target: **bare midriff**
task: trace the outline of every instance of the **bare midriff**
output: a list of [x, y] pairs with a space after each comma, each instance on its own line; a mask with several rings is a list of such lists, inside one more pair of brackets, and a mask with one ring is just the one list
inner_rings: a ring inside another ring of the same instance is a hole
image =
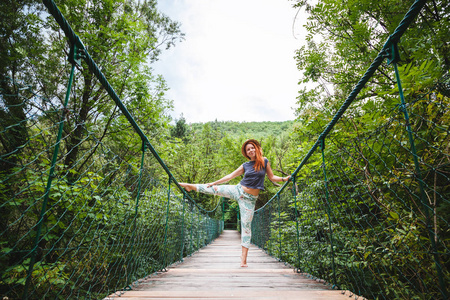
[[247, 193], [255, 196], [258, 196], [260, 191], [259, 189], [254, 189], [243, 186], [242, 185], [243, 190]]

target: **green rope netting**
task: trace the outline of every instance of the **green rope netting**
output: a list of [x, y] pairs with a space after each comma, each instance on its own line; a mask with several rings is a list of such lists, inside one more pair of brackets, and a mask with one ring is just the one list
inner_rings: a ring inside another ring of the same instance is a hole
[[[144, 156], [144, 168], [126, 161], [97, 138], [96, 133], [87, 130], [79, 144], [82, 149], [77, 162], [69, 170], [63, 163], [70, 151], [60, 150], [46, 208], [43, 214], [42, 229], [35, 247], [36, 230], [46, 189], [51, 160], [59, 123], [50, 121], [58, 109], [48, 109], [53, 103], [32, 93], [31, 89], [15, 84], [11, 84], [16, 94], [2, 94], [2, 127], [1, 136], [7, 143], [1, 149], [1, 226], [0, 239], [1, 245], [0, 264], [7, 267], [1, 270], [1, 294], [14, 299], [26, 294], [33, 299], [56, 298], [72, 299], [100, 298], [117, 291], [185, 257], [212, 241], [222, 230], [223, 222], [218, 218], [214, 219], [192, 202], [170, 190], [170, 186], [162, 184], [155, 176], [158, 164], [151, 155]], [[25, 111], [25, 119], [18, 121], [13, 109]], [[32, 274], [27, 274], [34, 254], [35, 258]], [[71, 132], [62, 135], [61, 144], [64, 145]], [[6, 109], [5, 103], [18, 103]], [[27, 276], [31, 279], [25, 292]]]
[[[369, 133], [359, 134], [364, 124], [344, 117], [339, 125], [339, 132], [348, 132], [348, 134], [330, 134], [325, 141], [324, 162], [320, 148], [315, 152], [297, 175], [296, 181], [256, 212], [253, 224], [254, 235], [253, 242], [270, 254], [294, 266], [299, 271], [370, 299], [445, 299], [445, 287], [450, 285], [449, 258], [450, 174], [450, 133], [449, 129], [450, 119], [450, 79], [446, 78], [427, 94], [423, 95], [407, 105], [421, 173], [416, 172], [402, 109], [395, 109], [385, 122]], [[425, 199], [421, 196], [421, 185], [424, 189]]]
[[[45, 4], [66, 35], [70, 46], [69, 60], [71, 68], [64, 104], [57, 96], [47, 99], [36, 94], [32, 87], [4, 78], [0, 83], [0, 197], [0, 245], [0, 295], [9, 299], [99, 299], [129, 289], [141, 279], [167, 267], [211, 242], [223, 229], [223, 213], [220, 199], [215, 209], [208, 211], [200, 207], [184, 192], [180, 192], [178, 184], [143, 132], [52, 0], [43, 0]], [[115, 104], [106, 110], [100, 100], [92, 104], [98, 116], [91, 123], [78, 122], [76, 112], [68, 109], [73, 85], [77, 85], [75, 66], [81, 64], [81, 57], [100, 87], [106, 91]], [[60, 68], [64, 69], [65, 64], [62, 60]]]
[[[32, 89], [11, 81], [7, 83], [14, 94], [1, 93], [1, 152], [0, 211], [1, 215], [0, 232], [1, 295], [9, 298], [56, 299], [99, 299], [137, 283], [138, 280], [181, 260], [209, 243], [218, 236], [223, 228], [220, 202], [213, 212], [203, 210], [191, 200], [184, 197], [177, 189], [171, 190], [171, 184], [161, 182], [164, 172], [151, 154], [144, 153], [142, 164], [127, 161], [115, 153], [107, 140], [100, 141], [98, 127], [95, 132], [84, 127], [83, 139], [78, 141], [79, 153], [77, 160], [69, 169], [65, 161], [73, 150], [66, 146], [73, 131], [63, 132], [50, 187], [47, 191], [52, 156], [60, 123], [59, 118], [61, 111], [54, 103], [33, 93]], [[41, 210], [48, 191], [46, 208]]]

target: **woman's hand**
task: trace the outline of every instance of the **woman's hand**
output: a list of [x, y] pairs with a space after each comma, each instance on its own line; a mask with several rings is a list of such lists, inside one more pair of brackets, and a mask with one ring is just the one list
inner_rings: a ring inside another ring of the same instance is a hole
[[289, 180], [291, 177], [291, 175], [286, 176], [288, 177], [282, 177], [282, 181], [284, 182], [289, 181]]

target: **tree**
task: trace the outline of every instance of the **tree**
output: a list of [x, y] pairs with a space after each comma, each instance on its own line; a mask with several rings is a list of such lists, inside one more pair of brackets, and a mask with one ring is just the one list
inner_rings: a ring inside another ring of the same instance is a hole
[[[298, 205], [323, 204], [324, 186], [330, 196], [333, 233], [338, 237], [334, 248], [339, 257], [338, 276], [343, 288], [354, 285], [367, 297], [419, 298], [426, 294], [439, 299], [444, 284], [436, 285], [438, 277], [448, 281], [448, 273], [438, 274], [431, 255], [422, 255], [424, 248], [436, 248], [435, 252], [444, 267], [449, 264], [445, 254], [448, 237], [444, 230], [448, 227], [448, 188], [450, 183], [448, 168], [443, 162], [448, 160], [448, 118], [444, 116], [448, 110], [449, 30], [449, 1], [427, 1], [419, 15], [409, 27], [398, 44], [400, 53], [399, 71], [410, 120], [405, 120], [402, 106], [399, 110], [399, 93], [393, 67], [383, 63], [326, 138], [324, 152], [327, 181], [326, 185], [321, 182], [321, 149], [317, 149], [296, 179], [318, 189], [303, 190]], [[300, 125], [296, 129], [296, 140], [299, 145], [309, 138], [315, 141], [348, 96], [402, 19], [414, 1], [338, 1], [330, 0], [306, 1], [296, 2], [296, 7], [304, 7], [309, 14], [307, 45], [297, 51], [297, 65], [304, 75], [300, 83], [314, 83], [314, 88], [304, 88], [299, 92], [297, 114]], [[362, 272], [359, 278], [373, 278], [362, 283], [355, 283], [345, 273], [358, 268]], [[386, 249], [387, 254], [370, 257], [365, 249], [379, 247]], [[394, 255], [398, 253], [414, 253], [410, 255]], [[375, 282], [384, 282], [380, 288]], [[418, 158], [417, 163], [413, 162], [414, 155]], [[416, 147], [410, 146], [413, 139]], [[431, 235], [428, 227], [434, 229]], [[312, 264], [320, 269], [320, 264]]]
[[[70, 67], [67, 58], [70, 46], [62, 31], [40, 2], [29, 0], [7, 0], [0, 3], [0, 212], [2, 216], [0, 223], [0, 243], [5, 250], [0, 260], [1, 274], [0, 293], [16, 298], [23, 294], [27, 271], [34, 267], [31, 277], [38, 278], [39, 283], [31, 282], [38, 298], [70, 297], [65, 294], [68, 286], [76, 286], [84, 291], [83, 282], [89, 275], [74, 275], [73, 281], [64, 274], [56, 284], [59, 290], [54, 289], [54, 280], [41, 274], [50, 274], [52, 269], [70, 265], [64, 255], [39, 251], [22, 251], [37, 243], [39, 248], [70, 247], [70, 243], [83, 243], [76, 234], [87, 222], [97, 229], [116, 226], [134, 214], [127, 210], [136, 198], [135, 178], [139, 170], [134, 162], [139, 160], [142, 142], [84, 62], [77, 66], [74, 82], [64, 120], [64, 130], [53, 176], [49, 176], [50, 163], [62, 114]], [[163, 142], [168, 135], [169, 112], [173, 104], [164, 96], [168, 88], [163, 78], [154, 74], [151, 65], [158, 57], [163, 48], [171, 47], [184, 36], [179, 30], [179, 25], [157, 11], [156, 1], [108, 0], [69, 1], [56, 3], [71, 26], [80, 38], [91, 56], [129, 110], [136, 121], [152, 142]], [[96, 230], [84, 233], [87, 240], [92, 240]], [[153, 177], [152, 168], [145, 168], [150, 182]], [[86, 288], [93, 297], [99, 297], [96, 291]], [[49, 178], [53, 178], [51, 188], [47, 189]], [[106, 242], [109, 236], [103, 235], [99, 238]], [[102, 218], [109, 218], [107, 227], [103, 222]], [[38, 211], [46, 206], [45, 215]], [[68, 259], [76, 262], [75, 254]], [[146, 160], [146, 165], [152, 164], [152, 160]], [[120, 201], [127, 204], [116, 207]], [[115, 215], [109, 215], [114, 208]], [[95, 260], [102, 261], [99, 255]]]
[[[324, 0], [312, 5], [312, 1], [302, 0], [293, 5], [298, 8], [304, 8], [309, 15], [306, 27], [308, 34], [306, 38], [308, 44], [297, 51], [296, 57], [298, 69], [304, 72], [300, 83], [315, 83], [315, 88], [309, 89], [305, 88], [299, 92], [297, 115], [308, 119], [308, 114], [317, 115], [313, 112], [321, 109], [333, 114], [350, 92], [381, 49], [390, 34], [392, 34], [414, 1], [405, 1], [391, 0], [382, 2], [348, 0], [344, 1]], [[416, 22], [412, 24], [399, 44], [401, 60], [404, 66], [401, 70], [403, 79], [410, 73], [420, 73], [414, 78], [423, 77], [437, 79], [448, 70], [450, 59], [447, 38], [450, 33], [448, 23], [448, 0], [442, 1], [430, 1], [425, 6]], [[358, 100], [363, 110], [381, 109], [392, 106], [393, 97], [384, 93], [396, 86], [391, 66], [382, 65], [360, 94]], [[421, 83], [417, 82], [415, 86], [404, 87], [417, 90]], [[431, 66], [423, 70], [424, 61]]]
[[[100, 1], [68, 1], [60, 9], [82, 40], [94, 61], [101, 66], [101, 70], [124, 103], [130, 107], [130, 111], [139, 124], [151, 130], [166, 126], [168, 118], [164, 117], [167, 110], [171, 108], [171, 103], [164, 98], [165, 86], [163, 78], [153, 76], [152, 69], [145, 64], [156, 60], [163, 46], [170, 47], [183, 36], [178, 29], [179, 25], [157, 11], [156, 1], [137, 2], [125, 0], [119, 1], [104, 0]], [[108, 130], [113, 127], [116, 135], [120, 132], [126, 135], [122, 137], [128, 140], [130, 127], [122, 125], [123, 118], [119, 118], [117, 123], [118, 112], [108, 95], [85, 65], [78, 66], [79, 74], [74, 84], [75, 90], [70, 102], [70, 113], [65, 131], [67, 138], [65, 164], [68, 170], [73, 167], [78, 158], [79, 148], [86, 129], [90, 130], [98, 119], [105, 123], [104, 132], [100, 133], [100, 137], [105, 137]], [[53, 59], [58, 60], [62, 53], [68, 52], [67, 44], [59, 39], [60, 31], [57, 25], [53, 25], [54, 33], [49, 36], [53, 46], [51, 51]], [[59, 72], [48, 72], [42, 72], [42, 81], [46, 82], [53, 81], [58, 83], [50, 89], [49, 98], [56, 89], [63, 84], [55, 78]], [[57, 93], [58, 103], [62, 102], [64, 93]], [[62, 74], [64, 69], [60, 69]]]
[[186, 124], [186, 120], [183, 115], [184, 114], [181, 114], [179, 119], [176, 119], [175, 122], [176, 122], [175, 127], [172, 127], [171, 130], [171, 136], [177, 138], [182, 139], [180, 140], [186, 141], [188, 137], [189, 131], [188, 125]]
[[[13, 155], [20, 146], [25, 144], [27, 137], [26, 127], [23, 125], [26, 118], [26, 107], [24, 104], [24, 100], [18, 97], [18, 87], [14, 85], [14, 81], [19, 81], [24, 79], [28, 79], [30, 85], [34, 83], [31, 68], [33, 63], [43, 58], [42, 54], [45, 48], [43, 41], [43, 37], [39, 34], [39, 29], [42, 24], [38, 16], [43, 8], [39, 1], [31, 0], [8, 0], [1, 2], [0, 7], [0, 97], [1, 101], [0, 110], [0, 123], [3, 128], [13, 127], [9, 130], [2, 130], [0, 135], [1, 145], [1, 155], [5, 155], [0, 162], [0, 169], [5, 172], [12, 168], [16, 162], [16, 157]], [[23, 124], [20, 126], [12, 126], [17, 124]], [[27, 7], [26, 11], [23, 7]]]

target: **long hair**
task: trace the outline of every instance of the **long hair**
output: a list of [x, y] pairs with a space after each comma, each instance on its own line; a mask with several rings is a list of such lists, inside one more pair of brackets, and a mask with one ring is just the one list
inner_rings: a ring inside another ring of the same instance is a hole
[[242, 151], [245, 157], [249, 158], [246, 153], [246, 147], [248, 144], [252, 144], [255, 148], [255, 154], [256, 154], [254, 167], [255, 171], [260, 171], [263, 167], [264, 169], [264, 159], [262, 149], [259, 143], [255, 140], [249, 140], [245, 142], [242, 147]]

